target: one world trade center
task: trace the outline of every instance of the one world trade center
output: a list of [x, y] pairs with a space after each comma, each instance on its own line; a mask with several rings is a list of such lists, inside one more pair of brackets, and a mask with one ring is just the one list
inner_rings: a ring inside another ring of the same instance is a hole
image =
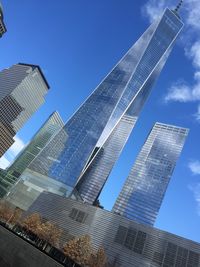
[[172, 49], [174, 43], [183, 27], [183, 23], [180, 18], [176, 10], [171, 10], [167, 8], [164, 12], [160, 19], [152, 24], [114, 67], [95, 89], [82, 105], [67, 122], [57, 135], [52, 139], [35, 159], [28, 167], [32, 174], [38, 177], [47, 177], [49, 181], [57, 182], [62, 188], [59, 193], [68, 196], [73, 192], [78, 192], [82, 199], [92, 204], [98, 196], [122, 150], [133, 128], [141, 110]]

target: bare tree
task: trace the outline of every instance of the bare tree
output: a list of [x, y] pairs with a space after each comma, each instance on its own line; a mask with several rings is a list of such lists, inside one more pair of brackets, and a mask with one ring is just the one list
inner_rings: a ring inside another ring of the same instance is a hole
[[20, 208], [16, 207], [13, 212], [12, 216], [10, 217], [9, 222], [10, 223], [14, 225], [17, 223], [20, 223], [21, 215], [22, 217], [22, 212], [23, 212]]
[[34, 213], [30, 215], [23, 220], [22, 225], [26, 230], [30, 231], [35, 234], [38, 235], [38, 230], [40, 226], [42, 223], [40, 215], [38, 213]]
[[52, 245], [52, 246], [59, 247], [59, 242], [62, 231], [57, 226], [52, 223], [48, 221], [39, 225], [37, 231], [38, 237], [43, 240]]
[[4, 201], [0, 201], [0, 220], [4, 222], [6, 222], [10, 220], [10, 219], [13, 215], [13, 210], [8, 202]]
[[63, 250], [64, 254], [75, 261], [76, 262], [82, 265], [88, 265], [89, 260], [92, 252], [92, 249], [90, 241], [90, 237], [87, 235], [84, 236], [75, 238], [69, 241], [65, 244], [64, 243]]
[[106, 257], [105, 251], [103, 247], [100, 247], [97, 251], [92, 253], [90, 257], [90, 259], [88, 263], [89, 267], [104, 267], [106, 263], [107, 260]]

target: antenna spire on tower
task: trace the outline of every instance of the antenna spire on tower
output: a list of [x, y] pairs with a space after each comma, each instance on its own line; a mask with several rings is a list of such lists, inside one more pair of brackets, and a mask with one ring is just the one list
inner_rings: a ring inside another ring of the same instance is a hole
[[175, 12], [178, 13], [178, 12], [181, 7], [183, 3], [183, 0], [180, 0], [175, 9]]

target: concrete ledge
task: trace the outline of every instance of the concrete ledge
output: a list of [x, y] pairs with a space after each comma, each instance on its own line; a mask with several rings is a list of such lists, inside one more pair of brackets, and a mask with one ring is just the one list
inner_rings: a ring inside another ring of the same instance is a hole
[[5, 228], [1, 226], [0, 227], [0, 267], [60, 267], [64, 266], [60, 264], [56, 261], [30, 244], [14, 234]]

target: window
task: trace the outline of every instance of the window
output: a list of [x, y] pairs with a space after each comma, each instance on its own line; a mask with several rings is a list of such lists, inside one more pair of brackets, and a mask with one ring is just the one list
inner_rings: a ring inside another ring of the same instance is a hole
[[134, 252], [141, 254], [142, 254], [146, 238], [146, 233], [142, 232], [143, 231], [138, 231], [138, 232], [134, 248]]
[[125, 241], [124, 246], [130, 249], [132, 249], [134, 244], [135, 239], [137, 232], [135, 229], [129, 228], [131, 229], [128, 229], [127, 235]]
[[146, 238], [147, 234], [141, 231], [136, 232], [138, 231], [137, 230], [133, 228], [128, 228], [123, 226], [119, 226], [118, 230], [116, 234], [115, 239], [114, 241], [119, 244], [120, 244], [129, 249], [132, 250], [137, 253], [142, 254]]
[[88, 214], [87, 214], [84, 212], [77, 209], [73, 208], [70, 213], [69, 216], [70, 218], [78, 222], [83, 223], [84, 223], [86, 219]]
[[198, 267], [199, 265], [199, 254], [196, 253], [192, 251], [189, 251], [188, 265], [186, 266], [191, 267]]
[[115, 242], [123, 245], [127, 232], [128, 229], [126, 227], [120, 226], [119, 227], [115, 237]]
[[85, 220], [84, 221], [85, 213], [81, 211], [79, 211], [77, 217], [76, 216], [76, 221], [83, 223]]
[[[188, 251], [187, 249], [180, 247], [172, 243], [168, 242], [167, 249], [165, 255], [164, 261], [162, 266], [165, 267], [173, 266], [178, 267], [198, 267], [199, 265], [199, 254], [192, 251]], [[155, 262], [157, 261], [152, 260]]]
[[162, 265], [162, 261], [163, 261], [164, 254], [158, 252], [154, 252], [153, 259], [152, 261], [156, 263], [160, 266]]
[[179, 247], [178, 250], [176, 261], [176, 267], [186, 267], [187, 261], [188, 250], [181, 247]]
[[167, 246], [166, 254], [165, 255], [164, 262], [163, 266], [165, 267], [166, 266], [174, 266], [175, 260], [176, 259], [177, 245], [174, 244], [169, 242]]

